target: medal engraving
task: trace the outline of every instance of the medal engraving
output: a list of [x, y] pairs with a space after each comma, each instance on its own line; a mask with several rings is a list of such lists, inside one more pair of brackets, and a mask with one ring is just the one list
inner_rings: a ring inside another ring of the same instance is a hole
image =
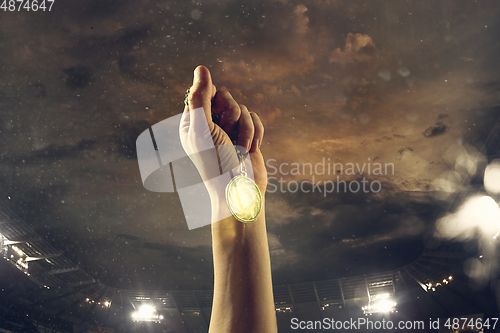
[[252, 179], [244, 175], [239, 175], [241, 176], [234, 177], [228, 184], [226, 188], [226, 201], [231, 214], [238, 220], [245, 223], [250, 223], [255, 221], [260, 214], [262, 207], [262, 196], [258, 187]]

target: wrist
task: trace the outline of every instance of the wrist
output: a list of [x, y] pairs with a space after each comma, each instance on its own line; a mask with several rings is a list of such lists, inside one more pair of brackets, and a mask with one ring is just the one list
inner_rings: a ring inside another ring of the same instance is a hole
[[232, 215], [227, 206], [225, 195], [225, 190], [227, 185], [231, 179], [230, 175], [231, 174], [227, 173], [220, 176], [216, 177], [204, 182], [208, 192], [210, 198], [211, 206], [211, 223], [214, 223], [232, 216]]

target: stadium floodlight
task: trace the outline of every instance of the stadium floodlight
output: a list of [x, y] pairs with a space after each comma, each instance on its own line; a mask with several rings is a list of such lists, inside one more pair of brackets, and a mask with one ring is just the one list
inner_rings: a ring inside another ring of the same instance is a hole
[[370, 299], [368, 306], [362, 307], [362, 309], [365, 315], [377, 313], [383, 313], [387, 314], [396, 311], [396, 307], [397, 303], [396, 303], [391, 295], [387, 293], [376, 295]]
[[8, 241], [0, 232], [0, 255], [5, 258], [7, 256], [8, 246], [7, 241]]
[[138, 309], [138, 310], [132, 313], [132, 320], [135, 322], [144, 321], [155, 322], [159, 322], [164, 319], [163, 315], [159, 315], [156, 309], [153, 305], [149, 304], [142, 304]]
[[4, 259], [11, 262], [15, 267], [24, 273], [29, 275], [28, 272], [28, 256], [24, 253], [22, 249], [15, 245], [16, 243], [10, 241], [2, 235], [0, 235], [0, 250], [2, 255]]

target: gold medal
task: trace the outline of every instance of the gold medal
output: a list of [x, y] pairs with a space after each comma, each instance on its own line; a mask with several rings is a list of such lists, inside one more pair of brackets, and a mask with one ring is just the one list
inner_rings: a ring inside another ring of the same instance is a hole
[[260, 190], [254, 181], [247, 176], [243, 159], [239, 150], [237, 150], [238, 157], [240, 161], [242, 170], [240, 175], [233, 178], [226, 187], [225, 195], [228, 207], [232, 215], [238, 220], [245, 223], [250, 223], [255, 221], [260, 214], [262, 207], [262, 196]]

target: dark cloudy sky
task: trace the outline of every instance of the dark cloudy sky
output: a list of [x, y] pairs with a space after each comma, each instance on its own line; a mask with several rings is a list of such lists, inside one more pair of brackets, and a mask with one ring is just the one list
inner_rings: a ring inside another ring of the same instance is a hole
[[[477, 184], [487, 160], [499, 152], [498, 141], [483, 147], [500, 114], [499, 5], [497, 0], [459, 1], [286, 1], [180, 1], [56, 0], [51, 12], [0, 11], [0, 180], [2, 200], [39, 233], [90, 274], [108, 285], [121, 288], [186, 289], [212, 288], [213, 279], [210, 226], [188, 231], [177, 194], [148, 192], [142, 185], [135, 150], [136, 137], [150, 126], [182, 111], [184, 91], [191, 85], [193, 68], [202, 63], [210, 69], [216, 87], [226, 86], [238, 101], [260, 115], [267, 130], [261, 150], [270, 165], [322, 162], [323, 158], [339, 163], [393, 163], [394, 175], [339, 175], [345, 181], [365, 179], [381, 182], [382, 188], [379, 193], [268, 193], [266, 208], [274, 283], [279, 284], [336, 278], [396, 268], [411, 262], [422, 252], [437, 219], [444, 214], [452, 197], [433, 193], [436, 188], [454, 191], [470, 183]], [[475, 176], [451, 188], [441, 182], [465, 155], [477, 168]], [[272, 182], [313, 181], [312, 174], [276, 175]], [[334, 175], [315, 175], [314, 182], [336, 180]]]

